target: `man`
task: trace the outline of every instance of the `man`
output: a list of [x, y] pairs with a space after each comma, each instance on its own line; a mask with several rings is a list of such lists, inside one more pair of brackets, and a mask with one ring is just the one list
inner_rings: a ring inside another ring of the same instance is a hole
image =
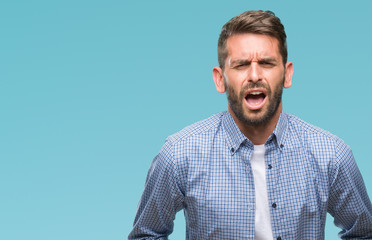
[[282, 90], [292, 85], [293, 64], [287, 60], [286, 34], [279, 18], [269, 11], [247, 11], [233, 18], [222, 29], [218, 44], [218, 54], [219, 66], [213, 69], [213, 78], [218, 92], [227, 93], [229, 111], [217, 114], [205, 120], [192, 125], [169, 137], [158, 155], [154, 159], [149, 171], [144, 192], [140, 201], [132, 232], [128, 239], [166, 239], [172, 233], [174, 216], [178, 210], [184, 209], [187, 227], [185, 239], [323, 239], [327, 211], [333, 216], [335, 224], [341, 228], [340, 237], [346, 239], [372, 239], [372, 207], [361, 176], [350, 149], [342, 140], [331, 134], [307, 123], [292, 115], [282, 112]]

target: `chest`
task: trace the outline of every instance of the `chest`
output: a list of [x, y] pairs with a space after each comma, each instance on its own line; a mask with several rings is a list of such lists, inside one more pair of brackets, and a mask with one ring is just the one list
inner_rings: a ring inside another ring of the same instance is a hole
[[[230, 237], [232, 233], [236, 239], [242, 236], [248, 236], [254, 232], [255, 196], [255, 186], [251, 163], [252, 151], [246, 148], [242, 148], [233, 155], [223, 149], [211, 149], [211, 151], [204, 151], [204, 154], [191, 156], [189, 160], [186, 195], [186, 208], [188, 220], [204, 232], [210, 234], [214, 232], [225, 233]], [[326, 209], [328, 186], [328, 176], [327, 159], [319, 159], [300, 148], [293, 148], [281, 151], [277, 149], [267, 151], [264, 156], [267, 185], [267, 189], [259, 189], [259, 191], [267, 191], [268, 200], [272, 221], [284, 226], [289, 222], [301, 222], [301, 219], [319, 218], [326, 213]]]

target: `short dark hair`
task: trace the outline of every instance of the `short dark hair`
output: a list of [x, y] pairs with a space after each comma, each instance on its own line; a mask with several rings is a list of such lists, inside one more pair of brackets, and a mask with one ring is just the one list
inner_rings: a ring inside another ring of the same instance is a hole
[[242, 13], [238, 15], [233, 18], [223, 26], [219, 37], [218, 44], [218, 61], [221, 68], [224, 69], [224, 65], [228, 54], [227, 49], [227, 39], [231, 36], [237, 34], [250, 33], [266, 35], [273, 37], [277, 39], [279, 43], [279, 49], [284, 65], [287, 61], [287, 50], [286, 35], [284, 27], [278, 17], [276, 17], [274, 13], [270, 11], [265, 11], [259, 10], [257, 11], [247, 11]]

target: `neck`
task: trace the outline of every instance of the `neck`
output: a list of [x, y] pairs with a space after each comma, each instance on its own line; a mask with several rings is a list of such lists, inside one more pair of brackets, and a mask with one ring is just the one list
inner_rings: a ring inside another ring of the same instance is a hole
[[265, 144], [266, 141], [273, 132], [276, 126], [280, 116], [282, 109], [282, 104], [281, 102], [276, 112], [272, 118], [267, 122], [263, 124], [257, 125], [248, 125], [239, 120], [230, 108], [228, 106], [228, 110], [238, 127], [245, 136], [255, 145], [260, 145]]

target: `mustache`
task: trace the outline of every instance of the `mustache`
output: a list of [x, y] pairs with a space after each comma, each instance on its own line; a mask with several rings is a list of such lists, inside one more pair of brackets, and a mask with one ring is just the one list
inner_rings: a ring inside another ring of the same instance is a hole
[[249, 82], [244, 86], [243, 87], [240, 92], [240, 97], [243, 98], [244, 98], [245, 94], [249, 89], [262, 88], [266, 89], [269, 96], [271, 94], [271, 90], [269, 86], [261, 81], [257, 81], [259, 82]]
[[256, 82], [248, 82], [248, 84], [244, 86], [242, 90], [246, 90], [245, 91], [249, 89], [259, 88], [263, 88], [268, 89], [269, 87], [267, 85], [260, 81]]

